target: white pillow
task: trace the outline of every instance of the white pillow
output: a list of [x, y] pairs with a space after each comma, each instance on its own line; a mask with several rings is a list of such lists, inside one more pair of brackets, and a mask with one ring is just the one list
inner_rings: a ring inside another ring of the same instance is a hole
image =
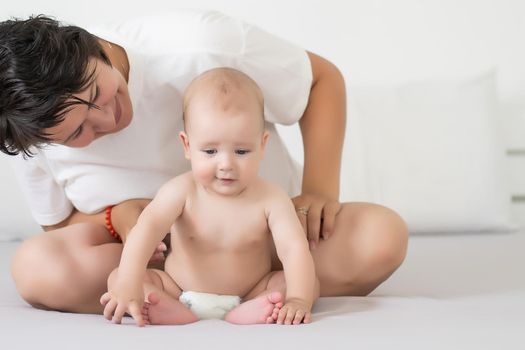
[[[367, 201], [383, 204], [399, 212], [407, 222], [412, 233], [438, 232], [493, 231], [507, 231], [514, 228], [509, 218], [510, 194], [506, 184], [504, 165], [504, 150], [499, 138], [499, 123], [496, 116], [497, 102], [494, 71], [472, 78], [459, 81], [423, 82], [394, 87], [374, 86], [348, 86], [348, 124], [342, 168], [342, 201]], [[40, 230], [32, 218], [24, 200], [6, 156], [0, 155], [0, 168], [4, 169], [0, 176], [0, 191], [4, 200], [0, 202], [0, 210], [3, 214], [0, 220], [0, 240], [8, 240], [31, 235]]]
[[353, 145], [346, 153], [344, 174], [350, 182], [348, 199], [368, 201], [385, 205], [397, 211], [407, 222], [411, 233], [486, 231], [507, 231], [515, 228], [510, 219], [510, 193], [507, 187], [505, 164], [505, 151], [500, 138], [495, 73], [491, 71], [473, 78], [456, 81], [442, 81], [413, 83], [395, 87], [349, 86], [349, 138], [354, 138]]

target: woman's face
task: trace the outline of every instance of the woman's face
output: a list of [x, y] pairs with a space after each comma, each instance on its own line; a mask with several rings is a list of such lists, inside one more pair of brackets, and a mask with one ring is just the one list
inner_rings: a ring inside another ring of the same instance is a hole
[[84, 147], [88, 145], [97, 138], [120, 131], [130, 124], [133, 112], [126, 80], [120, 71], [99, 60], [93, 58], [90, 62], [89, 69], [95, 69], [93, 82], [83, 92], [73, 95], [81, 99], [95, 104], [99, 109], [82, 104], [78, 104], [66, 113], [63, 121], [54, 127], [46, 130], [51, 136], [52, 142], [75, 148]]

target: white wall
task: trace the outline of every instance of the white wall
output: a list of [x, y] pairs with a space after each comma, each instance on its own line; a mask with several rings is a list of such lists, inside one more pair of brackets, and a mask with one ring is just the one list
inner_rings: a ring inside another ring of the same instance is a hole
[[[184, 7], [216, 9], [256, 24], [326, 57], [338, 65], [344, 74], [349, 85], [380, 83], [394, 84], [408, 81], [469, 75], [494, 66], [498, 69], [499, 91], [507, 116], [525, 124], [525, 31], [525, 1], [517, 0], [268, 0], [196, 0], [192, 1], [150, 0], [141, 2], [96, 0], [78, 2], [67, 0], [25, 0], [3, 2], [0, 11], [0, 20], [15, 16], [20, 17], [43, 13], [77, 25], [111, 20], [146, 13]], [[11, 173], [5, 170], [5, 159], [0, 156], [0, 214], [26, 219]], [[288, 144], [296, 158], [301, 158], [302, 153], [297, 128], [287, 128], [285, 132]], [[512, 126], [506, 143], [512, 148], [525, 148], [525, 138]], [[346, 165], [349, 160], [344, 158], [343, 178], [350, 176]], [[343, 181], [343, 200], [347, 189]]]
[[525, 94], [525, 2], [520, 0], [276, 0], [195, 0], [191, 1], [163, 0], [151, 0], [142, 2], [95, 0], [80, 2], [65, 0], [25, 0], [4, 2], [0, 10], [0, 18], [42, 13], [54, 15], [58, 18], [78, 24], [107, 20], [180, 7], [213, 8], [247, 20], [330, 58], [342, 68], [348, 80], [360, 82], [413, 80], [422, 78], [463, 74], [497, 64], [500, 71], [502, 95], [505, 101]]

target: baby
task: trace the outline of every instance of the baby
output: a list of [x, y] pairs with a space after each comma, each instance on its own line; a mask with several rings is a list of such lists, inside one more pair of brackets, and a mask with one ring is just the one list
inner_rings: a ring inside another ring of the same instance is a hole
[[[264, 130], [264, 110], [262, 93], [254, 81], [241, 72], [226, 68], [217, 68], [204, 73], [191, 82], [185, 93], [184, 102], [185, 130], [179, 135], [183, 144], [186, 158], [191, 161], [192, 171], [174, 178], [162, 186], [155, 197], [144, 210], [126, 241], [119, 266], [108, 278], [108, 291], [101, 298], [105, 317], [119, 324], [127, 311], [139, 326], [147, 324], [187, 324], [203, 318], [221, 318], [236, 324], [274, 323], [283, 324], [310, 323], [312, 304], [319, 295], [319, 288], [306, 237], [290, 199], [286, 193], [274, 185], [258, 177], [258, 169], [269, 134]], [[165, 271], [147, 268], [148, 260], [167, 231], [171, 233], [171, 251], [165, 261]], [[272, 243], [285, 271], [271, 272]]]

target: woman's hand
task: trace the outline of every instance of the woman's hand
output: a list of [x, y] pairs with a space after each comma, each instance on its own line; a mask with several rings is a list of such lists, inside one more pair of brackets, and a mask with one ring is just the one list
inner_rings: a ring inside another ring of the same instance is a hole
[[327, 239], [334, 233], [335, 219], [341, 208], [341, 204], [337, 201], [321, 195], [311, 194], [302, 194], [292, 199], [297, 212], [297, 214], [307, 236], [311, 251], [317, 247], [320, 238]]
[[152, 256], [149, 261], [149, 264], [154, 264], [154, 266], [158, 266], [155, 264], [162, 264], [165, 260], [165, 253], [164, 253], [167, 249], [166, 245], [162, 240], [157, 246]]

